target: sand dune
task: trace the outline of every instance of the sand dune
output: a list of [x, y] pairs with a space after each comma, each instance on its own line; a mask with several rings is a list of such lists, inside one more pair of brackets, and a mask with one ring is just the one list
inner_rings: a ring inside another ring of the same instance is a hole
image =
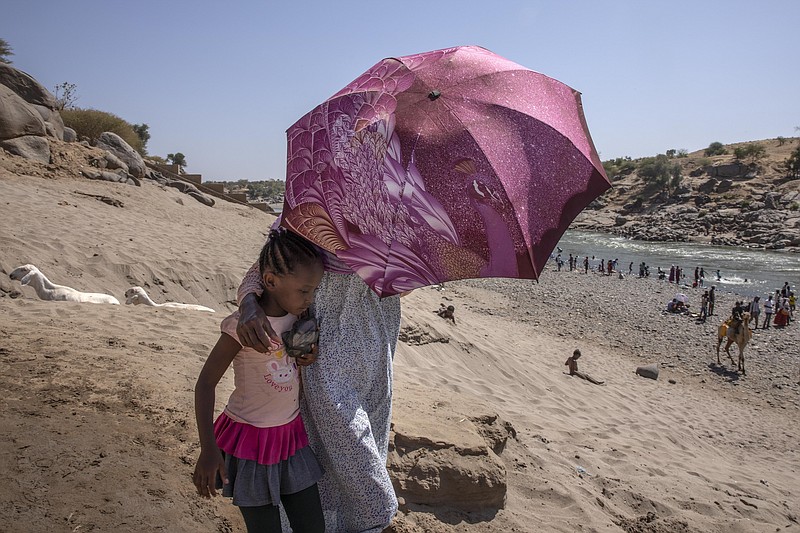
[[[748, 376], [733, 374], [727, 361], [717, 367], [711, 347], [717, 322], [699, 325], [685, 317], [664, 316], [659, 311], [670, 289], [660, 282], [546, 271], [540, 283], [495, 281], [449, 283], [444, 291], [421, 289], [403, 299], [403, 329], [396, 359], [396, 398], [394, 418], [398, 430], [424, 432], [426, 423], [442, 432], [443, 441], [476, 438], [490, 421], [508, 433], [504, 448], [489, 455], [503, 473], [507, 487], [505, 506], [471, 513], [445, 505], [423, 506], [406, 500], [392, 528], [396, 532], [558, 531], [737, 532], [799, 530], [800, 489], [798, 352], [796, 324], [783, 331], [758, 332], [748, 353]], [[176, 191], [148, 182], [139, 187], [85, 180], [72, 175], [15, 170], [12, 159], [0, 155], [0, 242], [0, 370], [2, 422], [0, 464], [8, 479], [0, 495], [0, 531], [242, 531], [239, 513], [224, 499], [200, 500], [189, 479], [198, 451], [192, 406], [194, 381], [217, 334], [219, 322], [232, 307], [237, 283], [256, 256], [272, 218], [256, 210], [221, 202], [211, 209]], [[174, 309], [39, 301], [32, 290], [8, 279], [8, 272], [23, 263], [35, 263], [52, 281], [87, 291], [107, 292], [121, 299], [129, 285], [144, 286], [155, 300], [195, 303], [218, 309], [217, 315]], [[607, 381], [602, 387], [565, 374], [564, 361], [576, 346], [582, 349], [581, 370]], [[657, 382], [634, 375], [637, 364], [660, 362], [661, 374]], [[456, 305], [456, 326], [434, 315], [440, 303]], [[232, 382], [229, 374], [218, 392], [218, 407], [223, 405]], [[118, 208], [79, 193], [108, 196], [124, 203]], [[727, 308], [733, 297], [721, 294], [719, 308]]]

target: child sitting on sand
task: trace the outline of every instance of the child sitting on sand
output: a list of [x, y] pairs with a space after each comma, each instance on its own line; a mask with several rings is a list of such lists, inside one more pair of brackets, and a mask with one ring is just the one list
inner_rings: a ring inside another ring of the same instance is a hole
[[595, 384], [602, 384], [605, 382], [594, 378], [587, 374], [578, 371], [577, 361], [581, 356], [581, 352], [579, 349], [575, 349], [572, 356], [566, 360], [565, 365], [568, 366], [569, 375], [579, 377], [588, 381]]
[[456, 323], [454, 316], [454, 306], [450, 305], [446, 307], [443, 303], [440, 303], [440, 309], [436, 311], [437, 315], [447, 320], [451, 320], [454, 326]]
[[[316, 345], [309, 354], [290, 358], [283, 343], [267, 354], [242, 346], [236, 332], [239, 315], [237, 311], [222, 321], [220, 337], [202, 369], [195, 388], [195, 406], [201, 451], [192, 479], [200, 496], [211, 497], [221, 486], [223, 496], [233, 497], [233, 504], [239, 506], [248, 531], [282, 531], [279, 504], [282, 502], [293, 531], [323, 533], [325, 526], [317, 483], [324, 474], [311, 448], [300, 412], [299, 401], [300, 382], [298, 366], [312, 363], [316, 358]], [[323, 275], [322, 261], [314, 246], [297, 235], [282, 228], [271, 232], [258, 260], [264, 289], [259, 303], [277, 334], [289, 331], [299, 316], [310, 307]], [[224, 410], [214, 423], [215, 388], [231, 363], [234, 368], [235, 387]]]

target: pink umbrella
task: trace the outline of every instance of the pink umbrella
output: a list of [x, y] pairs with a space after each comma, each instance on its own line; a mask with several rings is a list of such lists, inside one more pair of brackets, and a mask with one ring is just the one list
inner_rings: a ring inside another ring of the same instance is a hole
[[561, 236], [577, 214], [610, 186], [586, 126], [579, 93], [558, 81], [525, 68], [482, 48], [469, 46], [385, 59], [299, 120], [288, 131], [288, 157], [283, 224], [337, 255], [382, 297], [449, 280], [483, 277], [510, 277], [536, 279]]

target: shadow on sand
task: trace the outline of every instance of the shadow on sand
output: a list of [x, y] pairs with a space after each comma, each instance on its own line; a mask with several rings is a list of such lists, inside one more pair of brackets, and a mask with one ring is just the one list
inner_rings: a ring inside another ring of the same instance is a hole
[[711, 362], [708, 366], [711, 371], [720, 376], [724, 378], [729, 382], [735, 382], [740, 379], [740, 375], [738, 371], [734, 368], [733, 370], [729, 369], [724, 365], [719, 365], [715, 362]]

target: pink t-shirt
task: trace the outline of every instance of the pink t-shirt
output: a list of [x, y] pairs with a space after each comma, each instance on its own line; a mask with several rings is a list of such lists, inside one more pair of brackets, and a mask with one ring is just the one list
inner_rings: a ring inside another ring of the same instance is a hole
[[[235, 421], [249, 424], [256, 427], [273, 427], [285, 424], [293, 420], [299, 414], [299, 374], [295, 360], [287, 355], [282, 345], [276, 350], [269, 353], [261, 353], [251, 348], [242, 347], [233, 360], [235, 389], [229, 399], [225, 411], [226, 415]], [[296, 315], [288, 314], [282, 317], [267, 317], [278, 336], [290, 329], [297, 319]], [[223, 320], [220, 330], [239, 342], [236, 331], [239, 315], [238, 311]]]

